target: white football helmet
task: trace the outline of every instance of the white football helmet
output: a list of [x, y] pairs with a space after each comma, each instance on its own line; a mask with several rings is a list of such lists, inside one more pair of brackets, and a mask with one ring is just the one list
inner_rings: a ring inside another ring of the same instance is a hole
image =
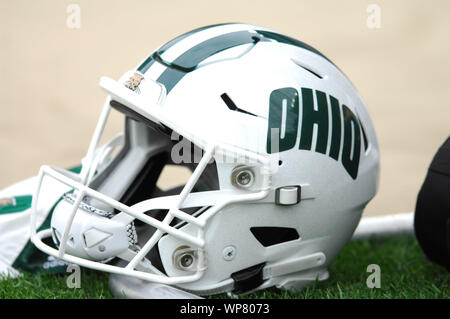
[[[134, 70], [127, 72], [118, 82], [104, 76], [99, 83], [108, 96], [79, 174], [43, 165], [39, 174], [39, 185], [33, 198], [32, 241], [41, 250], [66, 261], [95, 269], [175, 286], [198, 295], [208, 295], [226, 292], [242, 293], [272, 287], [299, 288], [313, 281], [328, 278], [327, 267], [353, 234], [366, 204], [376, 195], [379, 170], [379, 150], [374, 127], [362, 99], [345, 75], [329, 60], [309, 45], [269, 29], [246, 24], [223, 24], [201, 28], [179, 36], [156, 50]], [[184, 186], [164, 190], [156, 186], [162, 170], [166, 165], [182, 165], [193, 172]], [[125, 124], [122, 134], [98, 148], [99, 141], [112, 108], [123, 114]], [[51, 222], [40, 227], [47, 212], [51, 212]], [[47, 242], [47, 237], [53, 237], [56, 248]]]

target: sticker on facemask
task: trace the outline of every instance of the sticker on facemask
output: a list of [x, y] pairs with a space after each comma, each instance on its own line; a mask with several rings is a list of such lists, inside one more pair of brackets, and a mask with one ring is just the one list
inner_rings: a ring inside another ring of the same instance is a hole
[[134, 73], [125, 84], [125, 87], [139, 94], [140, 93], [139, 86], [144, 78], [144, 76], [138, 73]]

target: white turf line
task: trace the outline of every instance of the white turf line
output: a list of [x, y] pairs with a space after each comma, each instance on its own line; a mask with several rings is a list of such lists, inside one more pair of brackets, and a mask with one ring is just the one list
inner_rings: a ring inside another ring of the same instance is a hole
[[402, 234], [407, 235], [414, 236], [414, 229], [413, 225], [414, 217], [414, 213], [403, 213], [399, 214], [387, 215], [382, 216], [366, 217], [362, 218], [360, 222], [353, 235], [352, 240], [358, 240], [366, 238], [373, 236], [378, 237], [383, 237]]

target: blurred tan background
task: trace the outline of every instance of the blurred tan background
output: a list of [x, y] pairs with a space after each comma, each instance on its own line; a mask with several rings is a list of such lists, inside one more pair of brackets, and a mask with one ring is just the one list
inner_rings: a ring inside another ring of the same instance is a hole
[[[159, 45], [182, 33], [200, 26], [226, 22], [245, 22], [266, 26], [300, 39], [318, 49], [338, 65], [356, 86], [364, 99], [374, 120], [381, 148], [381, 172], [379, 193], [366, 209], [366, 215], [383, 214], [412, 211], [415, 205], [415, 199], [433, 155], [439, 146], [450, 133], [450, 40], [450, 1], [374, 1], [282, 1], [126, 1], [0, 0], [0, 188], [35, 174], [43, 163], [66, 167], [77, 164], [84, 155], [105, 97], [98, 85], [99, 76], [106, 75], [117, 79], [126, 71], [136, 66], [142, 59]], [[66, 22], [69, 15], [66, 11], [71, 2], [80, 6], [80, 28], [70, 29]], [[380, 7], [381, 28], [369, 28], [367, 22], [374, 15], [369, 4], [376, 4]]]

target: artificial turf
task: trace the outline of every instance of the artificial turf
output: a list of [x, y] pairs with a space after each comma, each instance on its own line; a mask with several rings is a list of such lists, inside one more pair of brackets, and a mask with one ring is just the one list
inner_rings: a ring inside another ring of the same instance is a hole
[[[323, 298], [327, 299], [334, 298], [450, 298], [450, 274], [447, 270], [428, 261], [424, 256], [416, 240], [409, 237], [393, 237], [381, 239], [367, 239], [347, 244], [338, 257], [329, 268], [330, 277], [327, 281], [319, 282], [298, 292], [291, 292], [269, 289], [249, 295], [241, 296], [241, 298]], [[81, 288], [68, 288], [66, 284], [67, 275], [31, 275], [27, 274], [18, 278], [8, 278], [0, 281], [0, 298], [112, 298], [108, 285], [108, 274], [91, 271], [84, 269], [81, 274]], [[371, 273], [367, 272], [367, 267], [370, 263], [380, 265], [381, 273], [381, 288], [367, 288], [366, 282], [367, 278]], [[228, 298], [227, 294], [215, 297]]]

